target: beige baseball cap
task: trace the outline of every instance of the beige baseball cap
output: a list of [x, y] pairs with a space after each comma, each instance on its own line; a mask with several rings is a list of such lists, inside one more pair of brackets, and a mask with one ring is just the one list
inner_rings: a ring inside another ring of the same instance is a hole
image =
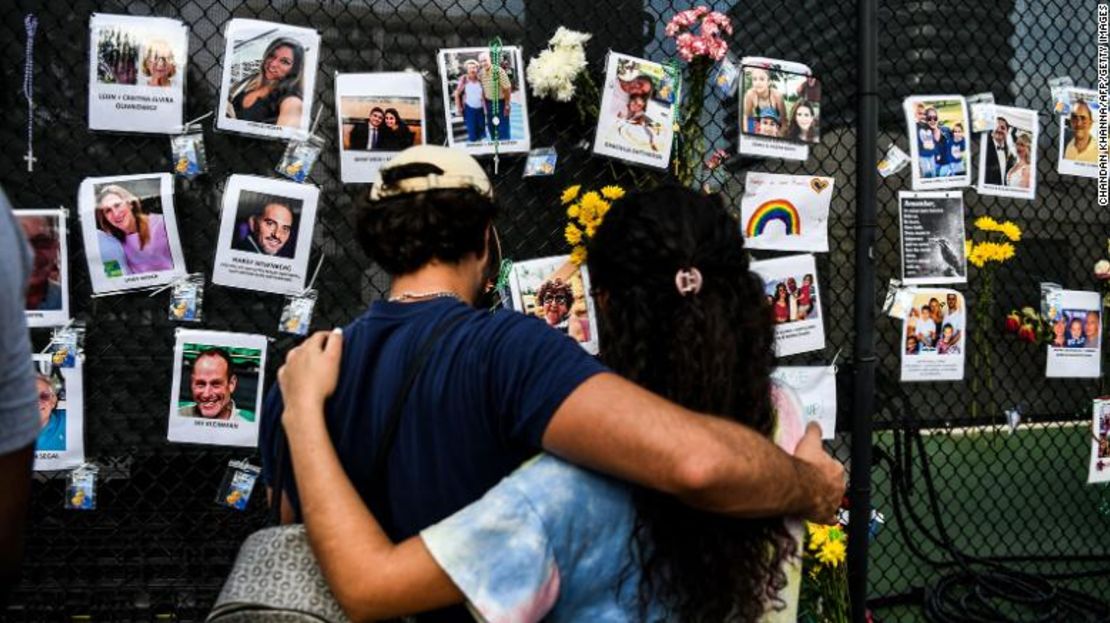
[[443, 171], [422, 176], [409, 177], [389, 184], [379, 181], [374, 184], [370, 192], [370, 201], [376, 201], [402, 195], [440, 189], [471, 189], [492, 200], [494, 195], [492, 185], [482, 166], [472, 157], [461, 150], [432, 145], [421, 145], [408, 148], [400, 152], [382, 167], [382, 172], [398, 166], [421, 163], [431, 165]]

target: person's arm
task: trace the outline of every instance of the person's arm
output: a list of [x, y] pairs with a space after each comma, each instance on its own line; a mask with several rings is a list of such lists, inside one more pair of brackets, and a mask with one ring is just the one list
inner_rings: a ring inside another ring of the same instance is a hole
[[693, 507], [739, 517], [800, 516], [816, 521], [831, 521], [845, 491], [843, 466], [823, 452], [819, 426], [809, 426], [793, 457], [777, 447], [772, 441], [751, 428], [721, 418], [694, 413], [653, 394], [611, 373], [595, 374], [576, 388], [559, 406], [547, 427], [542, 439], [543, 448], [571, 462], [676, 496]]
[[301, 119], [303, 107], [303, 102], [301, 98], [296, 96], [288, 96], [281, 100], [279, 106], [278, 117], [275, 125], [287, 127], [298, 127], [301, 123]]
[[291, 351], [278, 374], [283, 395], [287, 397], [282, 423], [286, 430], [308, 539], [330, 588], [344, 610], [353, 621], [385, 619], [462, 603], [464, 596], [430, 554], [422, 539], [415, 537], [394, 545], [361, 499], [341, 466], [326, 428], [323, 407], [325, 399], [335, 390], [342, 350], [341, 333], [319, 332]]

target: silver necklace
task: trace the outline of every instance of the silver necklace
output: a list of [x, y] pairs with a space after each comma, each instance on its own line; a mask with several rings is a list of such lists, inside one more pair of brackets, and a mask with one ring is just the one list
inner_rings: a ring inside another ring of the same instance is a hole
[[389, 302], [395, 302], [414, 301], [439, 298], [444, 298], [449, 297], [461, 300], [457, 294], [448, 290], [440, 290], [442, 291], [422, 292], [403, 292], [388, 299]]

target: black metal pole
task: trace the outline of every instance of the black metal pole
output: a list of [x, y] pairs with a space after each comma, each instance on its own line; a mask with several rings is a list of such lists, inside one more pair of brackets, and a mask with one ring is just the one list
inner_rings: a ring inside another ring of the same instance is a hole
[[853, 358], [855, 374], [854, 378], [849, 496], [850, 510], [848, 542], [849, 595], [851, 600], [852, 620], [856, 623], [864, 623], [866, 619], [869, 523], [871, 512], [871, 485], [872, 437], [875, 389], [875, 327], [876, 315], [875, 270], [873, 254], [876, 226], [878, 112], [878, 33], [876, 0], [858, 0], [859, 59], [856, 164], [856, 216], [854, 335]]

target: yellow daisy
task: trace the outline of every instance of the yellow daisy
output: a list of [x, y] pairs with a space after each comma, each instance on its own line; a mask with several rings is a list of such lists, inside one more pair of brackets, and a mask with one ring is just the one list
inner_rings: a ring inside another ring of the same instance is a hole
[[579, 204], [576, 203], [571, 205], [567, 208], [567, 214], [568, 218], [577, 218], [580, 213], [580, 209]]
[[823, 545], [817, 555], [817, 559], [822, 563], [834, 567], [839, 565], [845, 561], [846, 557], [846, 547], [844, 542], [838, 540], [828, 542]]
[[1006, 236], [1011, 242], [1017, 242], [1021, 240], [1022, 235], [1022, 231], [1019, 226], [1009, 221], [1007, 221], [999, 226], [997, 230]]
[[825, 543], [829, 540], [829, 526], [819, 524], [810, 522], [807, 522], [807, 527], [809, 532], [810, 540], [808, 547], [811, 551], [816, 551]]
[[581, 265], [586, 259], [587, 254], [586, 247], [580, 245], [574, 247], [570, 255], [570, 261], [576, 265]]
[[974, 222], [974, 227], [983, 231], [998, 231], [999, 224], [992, 218], [988, 216], [983, 216], [978, 218]]
[[581, 185], [574, 185], [567, 188], [562, 192], [561, 199], [561, 203], [565, 205], [571, 202], [577, 197], [581, 187]]
[[566, 226], [564, 233], [566, 241], [571, 245], [577, 245], [581, 243], [582, 239], [582, 230], [572, 223]]
[[609, 185], [604, 187], [600, 191], [603, 197], [611, 201], [622, 198], [626, 194], [624, 189], [616, 185]]

